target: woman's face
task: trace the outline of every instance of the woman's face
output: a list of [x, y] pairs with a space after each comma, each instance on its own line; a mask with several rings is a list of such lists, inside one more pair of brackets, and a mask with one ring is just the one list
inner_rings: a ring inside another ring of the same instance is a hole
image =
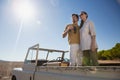
[[86, 20], [86, 16], [87, 18], [86, 14], [82, 13], [80, 15], [81, 20]]

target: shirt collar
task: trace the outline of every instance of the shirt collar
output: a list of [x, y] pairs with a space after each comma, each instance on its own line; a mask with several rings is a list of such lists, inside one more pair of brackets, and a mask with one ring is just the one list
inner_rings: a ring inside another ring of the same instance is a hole
[[72, 24], [78, 26], [78, 24], [74, 24], [74, 23]]
[[88, 22], [88, 18], [85, 22], [86, 24]]

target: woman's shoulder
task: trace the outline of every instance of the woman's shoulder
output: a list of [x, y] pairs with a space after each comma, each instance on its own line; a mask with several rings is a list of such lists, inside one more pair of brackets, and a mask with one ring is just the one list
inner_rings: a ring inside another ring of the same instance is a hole
[[91, 26], [95, 25], [94, 24], [93, 21], [89, 20], [86, 22]]
[[93, 23], [93, 21], [91, 20], [87, 20], [88, 23]]

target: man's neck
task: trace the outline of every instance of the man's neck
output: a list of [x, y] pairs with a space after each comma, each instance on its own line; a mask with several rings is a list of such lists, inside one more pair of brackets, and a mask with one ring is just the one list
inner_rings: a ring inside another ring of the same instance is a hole
[[74, 22], [72, 23], [78, 25], [78, 22]]

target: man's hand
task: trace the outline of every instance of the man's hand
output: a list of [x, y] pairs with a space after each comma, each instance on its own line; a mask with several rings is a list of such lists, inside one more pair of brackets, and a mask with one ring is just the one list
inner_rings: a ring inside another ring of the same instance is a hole
[[74, 28], [72, 24], [69, 24], [67, 28], [69, 30], [67, 31], [72, 30], [74, 29]]
[[70, 25], [67, 25], [67, 27], [63, 33], [62, 36], [63, 34], [63, 38], [65, 38], [66, 37], [68, 32], [73, 29], [73, 28], [72, 24], [68, 24]]

